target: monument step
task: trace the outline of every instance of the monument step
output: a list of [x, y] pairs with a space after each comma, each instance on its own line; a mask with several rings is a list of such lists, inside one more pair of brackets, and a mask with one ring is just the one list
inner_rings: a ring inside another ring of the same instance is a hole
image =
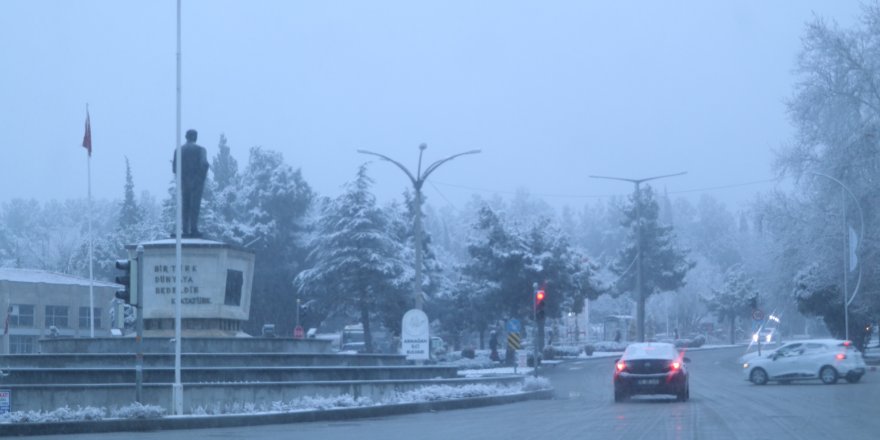
[[[448, 366], [376, 366], [354, 367], [347, 366], [293, 367], [222, 367], [189, 367], [181, 369], [181, 381], [189, 383], [315, 382], [352, 381], [417, 380], [424, 380], [436, 378], [453, 378], [457, 376], [457, 368]], [[133, 364], [128, 368], [10, 368], [3, 370], [3, 375], [0, 379], [0, 386], [15, 384], [104, 384], [135, 383], [135, 369]], [[174, 368], [164, 367], [144, 367], [143, 372], [143, 383], [173, 383], [175, 375]]]
[[[182, 353], [180, 364], [184, 367], [208, 367], [221, 365], [233, 367], [318, 366], [396, 366], [409, 364], [402, 355], [379, 354], [330, 354], [272, 353]], [[28, 354], [0, 355], [0, 369], [33, 367], [48, 368], [76, 368], [127, 367], [133, 365], [136, 355], [132, 353], [99, 354], [91, 353], [73, 353], [71, 354]], [[145, 353], [143, 357], [143, 367], [174, 367], [175, 358], [173, 354]]]

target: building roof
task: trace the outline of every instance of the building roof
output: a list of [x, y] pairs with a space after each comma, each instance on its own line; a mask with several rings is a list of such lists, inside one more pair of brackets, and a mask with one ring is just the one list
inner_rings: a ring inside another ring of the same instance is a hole
[[[90, 281], [88, 279], [65, 274], [41, 270], [29, 269], [5, 268], [0, 268], [0, 281], [8, 281], [24, 283], [37, 283], [50, 284], [71, 285], [90, 286]], [[118, 288], [123, 286], [118, 284], [95, 280], [92, 285], [100, 287], [109, 287]]]

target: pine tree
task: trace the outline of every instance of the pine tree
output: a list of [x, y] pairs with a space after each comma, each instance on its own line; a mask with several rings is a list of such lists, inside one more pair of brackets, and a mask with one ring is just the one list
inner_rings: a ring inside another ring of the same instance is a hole
[[135, 200], [134, 185], [129, 159], [125, 158], [126, 171], [124, 197], [120, 211], [119, 222], [119, 229], [122, 231], [132, 231], [141, 222], [142, 214]]
[[410, 267], [399, 258], [403, 249], [398, 238], [390, 229], [390, 220], [385, 211], [376, 205], [375, 196], [369, 191], [373, 181], [368, 177], [366, 165], [362, 165], [359, 169], [355, 180], [347, 185], [344, 193], [324, 205], [309, 246], [310, 250], [307, 261], [309, 267], [297, 276], [294, 283], [299, 293], [309, 298], [313, 298], [338, 312], [354, 314], [363, 326], [366, 351], [371, 352], [375, 351], [373, 340], [372, 319], [378, 310], [385, 308], [399, 309], [407, 291]]
[[[637, 304], [637, 328], [639, 341], [645, 341], [645, 303], [648, 297], [655, 293], [676, 290], [683, 286], [685, 275], [695, 265], [687, 259], [688, 251], [679, 248], [676, 243], [676, 237], [671, 226], [661, 225], [658, 220], [659, 208], [651, 186], [644, 186], [638, 193], [631, 196], [629, 206], [624, 209], [624, 216], [621, 225], [629, 229], [628, 244], [618, 252], [618, 257], [611, 269], [620, 277], [617, 286], [619, 292], [631, 291]], [[640, 264], [641, 286], [636, 285]]]

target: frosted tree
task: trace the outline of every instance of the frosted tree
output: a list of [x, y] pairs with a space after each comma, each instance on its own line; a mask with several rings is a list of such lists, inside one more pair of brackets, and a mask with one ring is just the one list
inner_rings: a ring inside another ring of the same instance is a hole
[[306, 262], [308, 268], [299, 273], [293, 284], [301, 295], [313, 299], [336, 312], [355, 316], [364, 327], [365, 347], [368, 352], [374, 352], [372, 325], [374, 315], [384, 307], [399, 309], [400, 304], [407, 301], [406, 294], [409, 290], [407, 281], [411, 279], [411, 267], [399, 258], [403, 250], [398, 236], [392, 231], [389, 217], [383, 209], [377, 206], [375, 196], [369, 191], [373, 181], [368, 177], [366, 165], [362, 165], [359, 169], [355, 180], [347, 184], [344, 193], [324, 204], [308, 245], [309, 253]]
[[[629, 204], [623, 211], [624, 217], [621, 223], [629, 232], [625, 246], [619, 252], [612, 269], [620, 278], [616, 285], [619, 292], [627, 291], [632, 293], [637, 304], [637, 330], [639, 340], [644, 341], [645, 335], [645, 304], [648, 297], [658, 292], [675, 291], [683, 286], [686, 274], [695, 265], [687, 259], [688, 252], [677, 245], [675, 234], [671, 226], [663, 225], [658, 221], [659, 207], [651, 187], [646, 185], [640, 189], [640, 193], [631, 195]], [[641, 261], [641, 296], [637, 293], [638, 257]]]
[[[872, 207], [880, 197], [880, 187], [876, 184], [880, 175], [880, 4], [875, 2], [864, 5], [860, 23], [850, 29], [842, 29], [835, 23], [818, 18], [807, 24], [803, 38], [803, 48], [795, 65], [799, 80], [788, 103], [788, 111], [795, 130], [794, 138], [776, 154], [775, 169], [781, 174], [791, 175], [798, 179], [794, 194], [778, 197], [762, 206], [762, 215], [768, 226], [778, 231], [775, 237], [779, 244], [776, 251], [780, 263], [789, 269], [779, 274], [791, 284], [792, 274], [808, 274], [810, 265], [817, 262], [828, 269], [814, 275], [829, 277], [821, 283], [803, 284], [801, 288], [836, 285], [841, 294], [845, 275], [851, 295], [861, 269], [860, 293], [852, 305], [868, 310], [868, 320], [876, 322], [880, 316], [880, 267], [871, 263], [879, 258], [878, 235], [880, 218]], [[833, 315], [843, 316], [842, 308], [829, 303], [811, 303], [799, 295], [794, 297], [803, 311], [834, 321]], [[849, 228], [859, 232], [864, 225], [865, 237], [858, 237], [858, 248], [853, 250], [860, 267], [850, 272], [841, 259]], [[780, 200], [798, 208], [789, 215], [810, 220], [784, 219], [775, 206]], [[842, 325], [829, 329], [841, 338], [846, 331]], [[863, 329], [868, 321], [856, 321], [851, 330]], [[865, 225], [860, 224], [858, 205], [863, 207]], [[797, 266], [793, 268], [790, 255], [798, 256]], [[835, 178], [853, 193], [845, 192]]]
[[[600, 294], [590, 266], [583, 256], [573, 249], [567, 237], [547, 218], [538, 218], [528, 227], [523, 228], [509, 223], [494, 209], [485, 206], [480, 211], [468, 249], [472, 260], [463, 268], [463, 272], [471, 281], [462, 285], [475, 296], [470, 302], [479, 307], [480, 319], [475, 321], [480, 327], [474, 329], [482, 333], [487, 325], [500, 319], [521, 318], [532, 320], [532, 311], [536, 283], [546, 291], [545, 312], [547, 317], [557, 317], [564, 307], [574, 308], [577, 297], [586, 295], [594, 299]], [[538, 347], [543, 343], [543, 319], [538, 320]]]
[[300, 173], [287, 164], [280, 153], [255, 147], [250, 150], [248, 166], [243, 174], [239, 193], [242, 216], [235, 231], [237, 241], [256, 251], [256, 258], [260, 263], [255, 266], [251, 312], [251, 319], [246, 326], [251, 333], [259, 332], [263, 323], [274, 323], [280, 332], [289, 334], [294, 328], [295, 298], [290, 293], [291, 283], [298, 272], [302, 270], [306, 254], [304, 237], [307, 231], [306, 219], [315, 195]]
[[135, 199], [134, 182], [129, 161], [127, 157], [125, 158], [126, 172], [125, 177], [124, 196], [120, 210], [119, 221], [119, 229], [123, 231], [128, 230], [132, 230], [137, 227], [143, 217]]
[[758, 297], [758, 292], [753, 279], [747, 276], [740, 265], [730, 267], [726, 272], [723, 284], [720, 289], [712, 289], [713, 295], [708, 301], [709, 309], [718, 315], [719, 320], [728, 322], [729, 327], [730, 343], [735, 344], [736, 319], [748, 315], [752, 309], [751, 305], [757, 303]]

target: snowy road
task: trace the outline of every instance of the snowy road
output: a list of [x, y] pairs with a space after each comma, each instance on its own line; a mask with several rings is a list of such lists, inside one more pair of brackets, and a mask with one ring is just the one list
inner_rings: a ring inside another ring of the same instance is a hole
[[859, 384], [840, 383], [830, 386], [815, 382], [786, 385], [754, 386], [742, 379], [737, 359], [742, 352], [739, 348], [690, 352], [691, 401], [682, 403], [662, 398], [636, 398], [624, 403], [613, 404], [611, 378], [614, 359], [609, 358], [562, 363], [546, 373], [557, 389], [557, 398], [549, 401], [536, 401], [467, 410], [448, 411], [335, 423], [313, 423], [165, 432], [62, 436], [66, 439], [97, 439], [108, 438], [186, 440], [248, 438], [264, 440], [279, 439], [393, 439], [404, 438], [456, 440], [471, 439], [652, 439], [738, 439], [749, 440], [772, 439], [876, 439], [880, 429], [880, 374], [870, 371]]

